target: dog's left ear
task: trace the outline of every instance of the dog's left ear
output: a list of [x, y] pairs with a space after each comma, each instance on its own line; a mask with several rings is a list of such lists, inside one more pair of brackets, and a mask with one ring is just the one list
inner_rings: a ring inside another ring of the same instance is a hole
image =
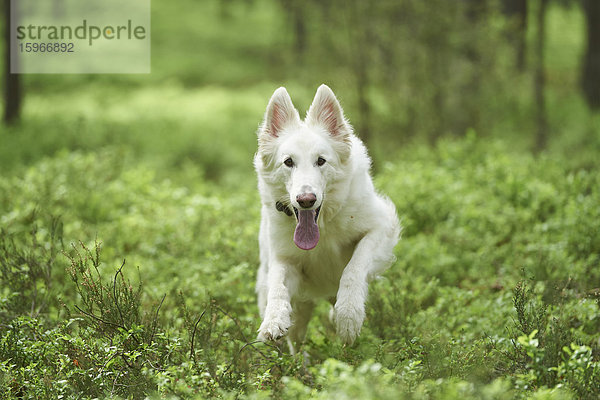
[[332, 90], [327, 85], [322, 84], [317, 91], [314, 99], [308, 111], [306, 119], [309, 124], [321, 124], [333, 137], [344, 136], [349, 132], [349, 127], [344, 117], [342, 108]]

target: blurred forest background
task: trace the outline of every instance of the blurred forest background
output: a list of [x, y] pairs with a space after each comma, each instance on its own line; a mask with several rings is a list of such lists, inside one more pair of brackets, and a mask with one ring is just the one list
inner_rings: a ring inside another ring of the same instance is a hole
[[[151, 29], [152, 73], [136, 75], [9, 75], [6, 28], [10, 0], [3, 0], [3, 121], [0, 127], [0, 398], [191, 397], [426, 399], [598, 398], [600, 394], [600, 97], [600, 0], [329, 0], [153, 0]], [[259, 322], [253, 289], [258, 257], [259, 202], [252, 163], [258, 127], [270, 95], [278, 86], [286, 86], [302, 116], [321, 82], [333, 88], [358, 136], [366, 142], [372, 156], [377, 187], [394, 201], [404, 225], [404, 237], [396, 249], [397, 263], [378, 281], [372, 283], [363, 334], [353, 347], [342, 347], [327, 319], [327, 305], [321, 305], [311, 323], [304, 352], [291, 356], [270, 345], [253, 342]]]
[[[288, 85], [301, 110], [307, 107], [315, 87], [324, 81], [333, 87], [360, 136], [387, 159], [397, 148], [415, 139], [434, 143], [440, 137], [450, 135], [460, 136], [473, 129], [480, 136], [505, 138], [538, 151], [552, 146], [577, 153], [580, 146], [597, 142], [597, 123], [591, 111], [600, 107], [600, 13], [597, 2], [588, 0], [502, 0], [335, 2], [282, 0], [278, 1], [248, 0], [198, 1], [179, 0], [175, 2], [155, 1], [152, 5], [152, 73], [148, 75], [57, 75], [8, 75], [4, 80], [5, 122], [21, 120], [24, 125], [33, 124], [44, 107], [57, 118], [49, 129], [73, 132], [49, 137], [49, 153], [63, 147], [87, 146], [77, 140], [89, 128], [90, 111], [84, 104], [101, 112], [109, 102], [111, 109], [137, 107], [135, 120], [151, 122], [157, 114], [147, 107], [173, 107], [179, 109], [178, 100], [193, 108], [195, 99], [210, 97], [206, 90], [220, 93], [208, 103], [214, 107], [228, 107], [244, 96], [256, 95], [257, 111], [276, 85]], [[194, 130], [195, 139], [242, 136], [245, 144], [251, 144], [247, 132], [255, 130], [256, 116], [249, 121], [239, 119], [233, 127], [201, 120], [183, 130]], [[213, 170], [214, 148], [202, 155], [205, 145], [190, 148], [185, 144], [175, 160], [192, 159]], [[117, 130], [126, 129], [127, 122], [112, 118]], [[208, 104], [198, 103], [196, 112], [186, 118], [202, 113]], [[116, 140], [133, 142], [130, 132]], [[153, 140], [154, 134], [144, 133], [144, 141]], [[58, 113], [52, 107], [71, 107]], [[161, 143], [156, 143], [158, 153], [163, 152]], [[75, 134], [71, 121], [78, 120]]]

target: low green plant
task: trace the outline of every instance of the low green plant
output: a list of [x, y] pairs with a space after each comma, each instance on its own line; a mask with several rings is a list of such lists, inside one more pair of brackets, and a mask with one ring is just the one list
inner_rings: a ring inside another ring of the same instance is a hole
[[40, 230], [38, 226], [39, 221], [35, 208], [29, 216], [31, 223], [29, 232], [9, 232], [0, 226], [0, 281], [3, 285], [0, 289], [0, 319], [9, 320], [24, 315], [34, 317], [56, 307], [57, 303], [52, 292], [61, 280], [53, 274], [57, 269], [55, 265], [57, 257], [63, 248], [62, 237], [62, 223], [59, 217], [52, 216], [48, 217], [49, 223]]
[[499, 371], [511, 374], [517, 387], [527, 391], [534, 391], [545, 388], [565, 387], [570, 389], [577, 394], [578, 398], [592, 399], [600, 395], [600, 377], [598, 373], [598, 363], [592, 355], [592, 349], [587, 345], [575, 344], [577, 327], [572, 324], [568, 315], [552, 316], [548, 313], [559, 311], [557, 308], [544, 303], [540, 294], [536, 294], [533, 288], [520, 281], [514, 288], [513, 303], [516, 316], [512, 326], [507, 329], [510, 337], [508, 343], [501, 350], [495, 342], [493, 346], [503, 357], [497, 367]]
[[242, 177], [235, 186], [207, 181], [192, 166], [155, 173], [128, 151], [110, 146], [94, 152], [65, 152], [42, 160], [12, 177], [0, 176], [0, 197], [2, 297], [0, 304], [0, 394], [5, 398], [115, 398], [193, 398], [325, 398], [338, 397], [430, 399], [529, 398], [597, 398], [600, 313], [597, 294], [596, 244], [591, 232], [600, 196], [596, 176], [552, 159], [511, 152], [501, 143], [490, 144], [471, 134], [467, 139], [441, 142], [435, 149], [407, 149], [399, 160], [385, 165], [377, 174], [376, 185], [394, 201], [407, 230], [396, 249], [397, 263], [370, 285], [367, 315], [360, 337], [353, 346], [341, 346], [328, 319], [329, 304], [319, 303], [308, 329], [306, 342], [295, 356], [286, 352], [285, 346], [255, 342], [259, 320], [254, 291], [260, 204], [250, 172], [231, 170], [227, 175]]

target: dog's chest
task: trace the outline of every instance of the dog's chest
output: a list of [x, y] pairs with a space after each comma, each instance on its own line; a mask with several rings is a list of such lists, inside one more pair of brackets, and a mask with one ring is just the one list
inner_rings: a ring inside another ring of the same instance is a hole
[[[287, 261], [288, 266], [297, 270], [300, 280], [297, 295], [301, 300], [313, 300], [319, 298], [325, 298], [334, 297], [337, 293], [341, 276], [346, 266], [350, 260], [358, 243], [364, 234], [360, 218], [360, 213], [340, 213], [334, 218], [330, 220], [324, 220], [319, 224], [320, 230], [320, 238], [316, 247], [311, 250], [301, 250], [292, 242], [296, 222], [287, 218], [279, 213], [274, 215], [278, 219], [269, 224], [269, 234], [275, 243], [282, 244], [276, 249], [280, 256]], [[281, 239], [280, 243], [276, 239]]]
[[300, 270], [301, 281], [300, 286], [299, 295], [307, 300], [335, 296], [337, 292], [342, 274], [344, 269], [350, 260], [354, 251], [357, 241], [347, 242], [343, 243], [334, 236], [331, 237], [325, 233], [321, 238], [316, 248], [310, 251], [303, 252], [298, 257], [296, 265]]

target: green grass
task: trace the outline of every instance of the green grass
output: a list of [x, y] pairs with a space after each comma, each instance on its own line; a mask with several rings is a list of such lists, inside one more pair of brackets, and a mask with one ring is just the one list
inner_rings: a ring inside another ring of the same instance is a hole
[[[381, 278], [371, 284], [365, 325], [355, 346], [342, 346], [327, 318], [328, 305], [320, 304], [311, 322], [303, 351], [295, 357], [254, 339], [260, 323], [254, 290], [258, 258], [259, 199], [251, 160], [257, 147], [255, 132], [273, 88], [285, 83], [302, 114], [320, 81], [309, 88], [283, 67], [290, 61], [279, 50], [291, 39], [281, 30], [280, 10], [267, 1], [235, 2], [223, 9], [219, 2], [180, 1], [177, 7], [166, 2], [153, 1], [153, 73], [148, 76], [26, 76], [26, 103], [20, 124], [0, 130], [0, 398], [227, 398], [504, 399], [595, 399], [600, 393], [600, 241], [598, 231], [600, 188], [598, 117], [588, 110], [569, 82], [575, 82], [582, 18], [579, 11], [549, 12], [548, 106], [552, 132], [549, 150], [535, 156], [528, 152], [531, 103], [527, 90], [515, 89], [516, 99], [494, 138], [471, 132], [463, 138], [443, 138], [435, 147], [396, 138], [402, 133], [382, 131], [371, 144], [377, 188], [394, 200], [405, 231], [395, 251], [398, 260]], [[342, 85], [338, 93], [343, 102], [353, 88]], [[346, 112], [353, 122], [357, 113], [350, 105]], [[392, 112], [376, 102], [376, 113]], [[566, 35], [555, 34], [566, 26], [573, 26]], [[514, 82], [527, 84], [527, 77], [516, 77]]]

